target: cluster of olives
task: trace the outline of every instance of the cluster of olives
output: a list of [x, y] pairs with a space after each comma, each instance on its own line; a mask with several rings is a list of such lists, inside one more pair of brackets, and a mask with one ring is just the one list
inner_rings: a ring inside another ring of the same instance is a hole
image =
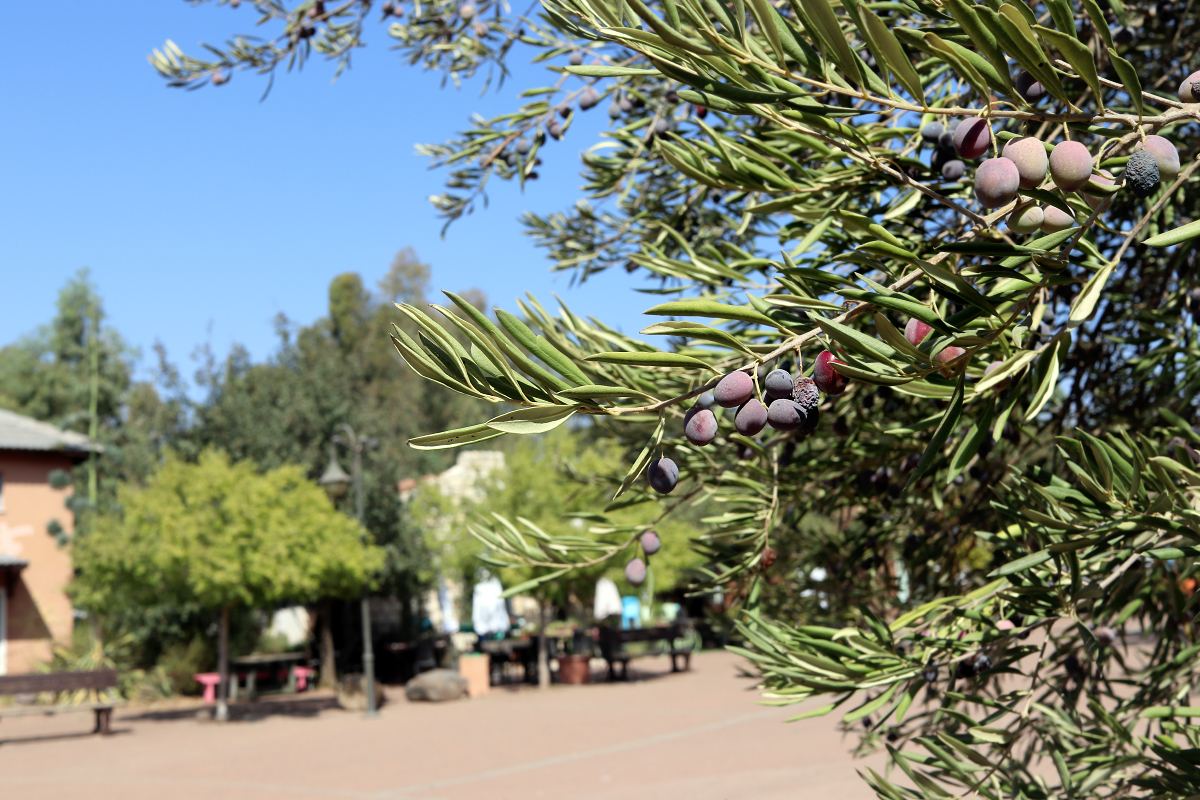
[[642, 533], [640, 537], [640, 543], [644, 558], [638, 557], [633, 558], [626, 564], [624, 572], [626, 580], [635, 587], [643, 584], [647, 576], [648, 562], [651, 556], [658, 552], [661, 547], [661, 539], [655, 531], [649, 530]]
[[962, 679], [970, 679], [991, 669], [992, 665], [991, 659], [985, 654], [980, 651], [970, 655], [966, 658], [958, 662], [955, 672], [957, 678]]
[[[933, 331], [932, 327], [923, 321], [916, 318], [910, 318], [906, 324], [904, 331], [905, 338], [915, 347], [921, 344], [929, 335]], [[949, 378], [953, 377], [953, 372], [948, 365], [966, 353], [965, 348], [952, 345], [944, 348], [934, 356], [934, 361], [941, 365], [939, 372], [945, 377]]]
[[[1005, 144], [1000, 157], [988, 159], [982, 163], [976, 173], [975, 196], [986, 209], [1003, 207], [1017, 198], [1019, 190], [1039, 188], [1049, 173], [1054, 187], [1067, 192], [1078, 192], [1092, 209], [1098, 207], [1104, 196], [1102, 192], [1088, 192], [1089, 186], [1115, 185], [1117, 179], [1105, 169], [1093, 172], [1091, 152], [1078, 141], [1064, 141], [1054, 145], [1048, 155], [1046, 145], [1036, 138], [1026, 136], [1011, 139]], [[1147, 198], [1158, 188], [1163, 179], [1172, 180], [1180, 173], [1179, 153], [1170, 141], [1161, 136], [1151, 135], [1144, 137], [1126, 163], [1123, 181], [1138, 198]], [[1006, 220], [1008, 227], [1016, 233], [1029, 233], [1039, 230], [1050, 233], [1071, 227], [1076, 221], [1060, 209], [1050, 206], [1038, 206], [1032, 201], [1024, 201], [1017, 204]]]
[[[504, 154], [503, 157], [507, 165], [512, 168], [516, 168], [523, 159], [528, 155], [532, 147], [531, 141], [527, 138], [520, 138], [515, 143], [513, 149]], [[531, 172], [526, 175], [526, 180], [536, 180], [539, 175], [535, 172]], [[535, 166], [542, 163], [540, 158], [535, 160]]]
[[[984, 159], [975, 170], [975, 197], [985, 209], [1001, 208], [1018, 199], [1020, 191], [1041, 188], [1048, 174], [1053, 183], [1044, 188], [1078, 193], [1094, 210], [1103, 199], [1103, 191], [1087, 192], [1089, 186], [1116, 185], [1117, 179], [1106, 170], [1093, 171], [1092, 155], [1084, 145], [1076, 141], [1063, 141], [1051, 147], [1034, 137], [1021, 135], [1006, 142], [999, 157]], [[993, 134], [990, 124], [981, 117], [962, 121], [930, 122], [920, 129], [922, 139], [936, 147], [929, 164], [946, 180], [956, 181], [966, 173], [967, 162], [984, 157], [992, 143]], [[1143, 137], [1128, 160], [1121, 180], [1139, 198], [1147, 198], [1166, 180], [1173, 180], [1180, 172], [1179, 154], [1175, 146], [1163, 136], [1152, 135]], [[1014, 233], [1025, 234], [1034, 232], [1053, 233], [1077, 224], [1074, 216], [1054, 206], [1040, 206], [1032, 200], [1021, 200], [1005, 220]], [[1014, 81], [1017, 91], [1031, 103], [1045, 96], [1045, 88], [1026, 72], [1021, 72]], [[1179, 89], [1180, 101], [1200, 103], [1200, 71], [1184, 80]]]
[[[615, 99], [609, 107], [608, 112], [610, 119], [616, 120], [625, 115], [645, 107], [645, 101], [636, 96]], [[671, 121], [669, 116], [657, 116], [647, 131], [646, 141], [650, 142], [655, 136], [660, 136], [668, 132], [671, 128]], [[663, 97], [667, 105], [674, 106], [680, 102], [677, 92], [673, 90], [668, 90]]]
[[[577, 101], [581, 111], [589, 111], [600, 103], [601, 96], [593, 86], [588, 86], [579, 96]], [[545, 133], [555, 140], [560, 140], [565, 132], [559, 120], [552, 118], [545, 128]], [[556, 107], [555, 111], [563, 120], [567, 120], [573, 112], [572, 107], [565, 102]], [[583, 55], [577, 52], [572, 54], [569, 60], [573, 66], [582, 63]]]
[[920, 134], [923, 140], [935, 148], [930, 160], [930, 166], [936, 172], [940, 173], [943, 179], [949, 181], [958, 181], [965, 173], [966, 165], [959, 157], [953, 144], [955, 135], [961, 124], [960, 120], [952, 119], [944, 125], [939, 122], [931, 122], [921, 127]]
[[[786, 369], [776, 369], [763, 376], [763, 400], [756, 398], [755, 382], [746, 371], [735, 371], [724, 376], [712, 391], [703, 393], [684, 417], [684, 436], [692, 445], [707, 446], [715, 440], [719, 426], [714, 406], [735, 410], [732, 423], [738, 433], [748, 437], [755, 436], [768, 426], [783, 432], [798, 432], [802, 438], [815, 431], [819, 418], [820, 392], [836, 397], [847, 389], [848, 379], [836, 370], [836, 365], [840, 363], [829, 350], [817, 355], [812, 378], [794, 376]], [[678, 483], [678, 467], [670, 458], [653, 459], [648, 468], [648, 480], [651, 487], [660, 494], [670, 494]]]

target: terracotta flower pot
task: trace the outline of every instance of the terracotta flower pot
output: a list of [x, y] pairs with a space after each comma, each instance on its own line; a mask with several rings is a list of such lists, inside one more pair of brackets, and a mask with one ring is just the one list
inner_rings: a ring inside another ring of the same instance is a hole
[[569, 655], [559, 657], [559, 681], [564, 684], [583, 684], [590, 683], [590, 657], [582, 655]]

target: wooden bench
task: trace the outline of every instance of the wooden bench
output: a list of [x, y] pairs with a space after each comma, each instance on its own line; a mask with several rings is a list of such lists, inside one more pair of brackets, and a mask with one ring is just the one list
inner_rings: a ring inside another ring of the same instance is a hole
[[[647, 642], [664, 641], [668, 643], [672, 666], [672, 672], [685, 671], [690, 668], [690, 655], [692, 650], [690, 646], [677, 647], [674, 642], [683, 637], [685, 632], [682, 626], [678, 624], [636, 629], [624, 629], [600, 626], [598, 641], [601, 654], [608, 664], [608, 680], [616, 679], [615, 665], [619, 663], [621, 667], [620, 680], [628, 680], [628, 662], [633, 657], [628, 651], [626, 645], [632, 642]], [[678, 660], [682, 656], [683, 664], [681, 671]]]
[[36, 715], [49, 715], [90, 710], [95, 713], [95, 725], [93, 733], [109, 734], [112, 709], [124, 704], [108, 691], [118, 686], [118, 674], [116, 670], [101, 671], [70, 672], [0, 676], [0, 696], [53, 692], [58, 693], [85, 690], [105, 693], [106, 697], [95, 702], [74, 704], [40, 705], [35, 704], [0, 707], [0, 717]]

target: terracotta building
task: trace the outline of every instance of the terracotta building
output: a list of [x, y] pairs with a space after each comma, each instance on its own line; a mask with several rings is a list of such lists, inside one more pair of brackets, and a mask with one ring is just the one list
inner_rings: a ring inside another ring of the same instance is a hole
[[73, 626], [73, 606], [64, 591], [74, 572], [69, 547], [61, 547], [50, 529], [54, 520], [68, 536], [72, 532], [73, 516], [64, 504], [71, 488], [54, 489], [48, 477], [55, 469], [68, 471], [89, 454], [87, 437], [11, 412], [0, 410], [0, 675], [28, 672], [51, 659], [53, 643], [69, 643]]

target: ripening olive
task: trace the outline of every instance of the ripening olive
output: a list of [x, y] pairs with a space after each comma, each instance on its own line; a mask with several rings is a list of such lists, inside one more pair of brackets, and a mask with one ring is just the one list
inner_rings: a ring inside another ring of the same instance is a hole
[[905, 337], [914, 347], [918, 345], [928, 336], [932, 329], [927, 323], [915, 318], [910, 318], [905, 327], [904, 333]]
[[777, 430], [786, 431], [792, 431], [798, 429], [805, 421], [803, 413], [794, 401], [788, 398], [780, 398], [773, 401], [768, 410], [768, 424]]
[[734, 425], [737, 432], [745, 436], [755, 436], [767, 425], [768, 411], [758, 399], [753, 398], [738, 409], [734, 421]]
[[[1115, 185], [1115, 180], [1111, 173], [1106, 170], [1099, 170], [1099, 174], [1092, 174], [1089, 179], [1089, 183], [1101, 185]], [[1095, 210], [1104, 201], [1105, 195], [1096, 195], [1087, 193], [1087, 185], [1080, 192], [1089, 207]]]
[[944, 180], [949, 181], [956, 181], [962, 178], [965, 173], [965, 166], [964, 162], [958, 159], [952, 159], [941, 165], [941, 174]]
[[975, 194], [983, 208], [1000, 208], [1015, 199], [1020, 182], [1020, 174], [1015, 163], [1007, 158], [990, 158], [983, 162], [976, 171], [975, 180]]
[[625, 571], [625, 576], [627, 581], [634, 586], [639, 586], [643, 584], [647, 575], [647, 567], [644, 561], [640, 558], [635, 557], [626, 564]]
[[1020, 178], [1019, 186], [1023, 189], [1031, 189], [1038, 188], [1045, 179], [1048, 167], [1048, 156], [1042, 142], [1037, 138], [1025, 136], [1012, 139], [1005, 144], [1002, 150], [1002, 157], [1007, 158], [1016, 164]]
[[718, 425], [716, 417], [712, 410], [695, 407], [687, 412], [685, 416], [684, 432], [687, 439], [691, 444], [699, 446], [706, 446], [714, 440], [718, 429]]
[[820, 390], [831, 396], [836, 396], [842, 394], [848, 386], [848, 379], [836, 370], [835, 365], [844, 362], [837, 361], [832, 353], [828, 351], [822, 351], [816, 358], [813, 375], [813, 379]]
[[956, 153], [961, 157], [967, 159], [974, 159], [984, 156], [991, 144], [991, 129], [987, 121], [981, 118], [975, 117], [966, 120], [959, 125], [953, 136], [953, 146]]
[[1075, 141], [1062, 141], [1055, 146], [1049, 158], [1049, 168], [1056, 187], [1065, 191], [1077, 191], [1085, 185], [1091, 176], [1092, 168], [1091, 155], [1082, 143]]
[[1164, 137], [1156, 135], [1148, 135], [1143, 142], [1140, 142], [1134, 150], [1145, 150], [1153, 155], [1157, 161], [1161, 179], [1165, 181], [1172, 181], [1177, 177], [1180, 171], [1180, 160], [1178, 151], [1174, 144]]
[[661, 546], [661, 541], [659, 536], [654, 530], [650, 530], [643, 533], [640, 540], [643, 551], [646, 556], [652, 556], [660, 550]]
[[1027, 71], [1023, 71], [1019, 73], [1014, 81], [1014, 87], [1021, 96], [1029, 103], [1034, 103], [1041, 99], [1046, 95], [1046, 91], [1043, 85], [1039, 82]]
[[1039, 230], [1044, 220], [1044, 212], [1042, 208], [1031, 202], [1019, 205], [1006, 217], [1006, 224], [1014, 233], [1027, 234]]
[[735, 371], [722, 378], [713, 391], [713, 395], [718, 405], [727, 408], [731, 408], [741, 406], [754, 396], [754, 382], [747, 373], [740, 371]]
[[1073, 216], [1054, 206], [1047, 206], [1043, 207], [1044, 216], [1041, 227], [1041, 231], [1048, 234], [1058, 232], [1074, 226], [1076, 222]]
[[763, 380], [763, 386], [766, 393], [778, 397], [783, 397], [790, 396], [793, 388], [793, 379], [791, 374], [787, 370], [781, 369], [775, 369], [768, 373]]
[[1191, 74], [1182, 81], [1178, 89], [1177, 95], [1180, 102], [1185, 103], [1193, 103], [1200, 102], [1200, 93], [1196, 92], [1196, 87], [1200, 82], [1200, 71]]
[[936, 144], [944, 130], [944, 126], [938, 122], [931, 122], [924, 125], [920, 130], [920, 135], [926, 143]]
[[670, 494], [678, 484], [679, 472], [677, 466], [671, 458], [659, 458], [651, 461], [647, 469], [648, 481], [651, 487], [660, 494]]
[[[939, 352], [934, 359], [936, 363], [946, 365], [965, 354], [965, 349], [957, 346], [948, 346]], [[948, 366], [943, 366], [939, 371], [945, 378], [952, 378], [958, 367], [953, 368]]]

